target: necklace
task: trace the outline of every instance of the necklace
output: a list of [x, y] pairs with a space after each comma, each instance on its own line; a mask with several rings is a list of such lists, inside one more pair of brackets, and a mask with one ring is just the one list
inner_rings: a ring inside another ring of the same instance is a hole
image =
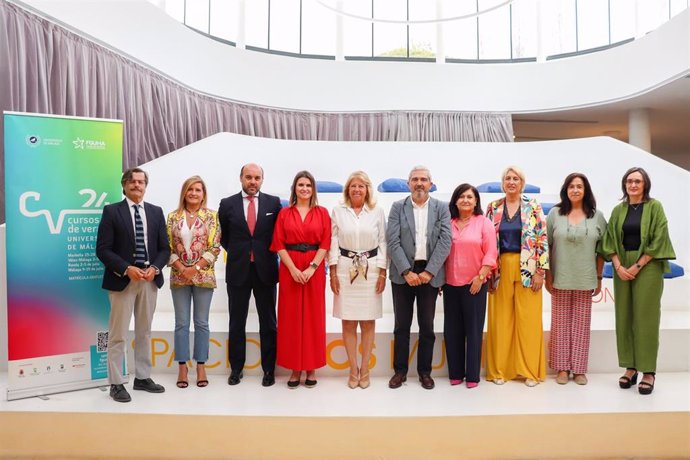
[[643, 205], [644, 202], [640, 202], [640, 203], [635, 204], [637, 205], [629, 204], [629, 206], [635, 211], [637, 211], [639, 207]]
[[198, 210], [194, 212], [192, 212], [185, 208], [185, 210], [189, 217], [192, 218], [196, 217]]

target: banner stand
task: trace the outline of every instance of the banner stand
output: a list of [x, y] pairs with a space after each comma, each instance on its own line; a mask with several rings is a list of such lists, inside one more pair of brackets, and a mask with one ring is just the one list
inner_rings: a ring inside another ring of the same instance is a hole
[[123, 121], [10, 112], [4, 112], [6, 225], [8, 372], [7, 400], [10, 400], [107, 385], [107, 353], [109, 304], [107, 292], [101, 288], [104, 267], [95, 255], [97, 232], [104, 205], [121, 200]]

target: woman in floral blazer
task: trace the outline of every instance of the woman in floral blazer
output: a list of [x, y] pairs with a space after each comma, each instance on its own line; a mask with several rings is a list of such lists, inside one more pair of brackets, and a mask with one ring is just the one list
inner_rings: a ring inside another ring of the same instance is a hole
[[192, 176], [183, 183], [178, 209], [168, 215], [167, 228], [171, 249], [171, 255], [169, 263], [171, 274], [170, 284], [175, 312], [175, 324], [174, 339], [175, 357], [179, 365], [177, 387], [184, 388], [188, 387], [187, 362], [190, 358], [189, 327], [192, 314], [192, 300], [194, 304], [193, 318], [194, 324], [194, 352], [193, 357], [197, 364], [197, 386], [204, 387], [208, 385], [204, 364], [208, 358], [210, 333], [208, 323], [211, 302], [216, 283], [214, 264], [220, 252], [220, 230], [217, 212], [206, 208], [207, 193], [204, 181], [198, 176]]
[[502, 178], [502, 189], [506, 196], [489, 204], [486, 216], [493, 222], [496, 229], [499, 258], [497, 267], [491, 274], [486, 345], [486, 356], [487, 380], [500, 385], [519, 376], [525, 379], [525, 385], [532, 387], [544, 380], [545, 372], [542, 319], [542, 287], [544, 280], [544, 270], [548, 269], [548, 246], [546, 221], [540, 204], [535, 200], [522, 195], [525, 185], [525, 175], [519, 167], [511, 166], [505, 169]]

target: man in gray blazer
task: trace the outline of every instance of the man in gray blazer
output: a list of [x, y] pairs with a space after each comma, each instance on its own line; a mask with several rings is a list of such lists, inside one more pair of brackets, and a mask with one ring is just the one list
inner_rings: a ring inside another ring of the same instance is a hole
[[419, 327], [419, 344], [417, 356], [417, 370], [422, 387], [426, 389], [434, 389], [434, 380], [430, 377], [435, 337], [433, 325], [438, 291], [445, 281], [444, 263], [450, 251], [451, 241], [450, 215], [448, 205], [428, 196], [432, 183], [430, 171], [425, 166], [415, 166], [409, 174], [408, 181], [411, 196], [394, 203], [389, 214], [387, 231], [388, 253], [391, 260], [390, 271], [395, 318], [394, 337], [394, 375], [389, 382], [389, 388], [398, 388], [407, 380], [410, 334], [415, 298], [417, 302], [417, 319]]

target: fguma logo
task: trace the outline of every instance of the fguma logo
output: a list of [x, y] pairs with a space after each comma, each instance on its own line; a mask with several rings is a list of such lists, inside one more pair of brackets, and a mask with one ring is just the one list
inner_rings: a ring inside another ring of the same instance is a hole
[[74, 149], [79, 150], [104, 150], [106, 147], [106, 142], [101, 140], [97, 140], [83, 139], [79, 137], [72, 141], [73, 145], [74, 145]]

